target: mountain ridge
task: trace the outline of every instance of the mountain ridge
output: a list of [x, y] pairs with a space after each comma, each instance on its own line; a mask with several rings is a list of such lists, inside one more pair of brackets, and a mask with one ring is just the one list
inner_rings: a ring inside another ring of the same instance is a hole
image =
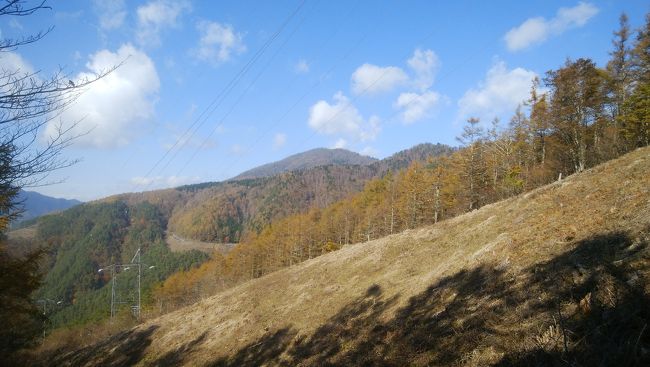
[[31, 191], [20, 190], [17, 200], [23, 208], [23, 211], [20, 216], [14, 223], [17, 224], [47, 214], [58, 211], [65, 210], [69, 208], [84, 203], [75, 199], [68, 199], [51, 197], [37, 192]]
[[327, 165], [368, 165], [377, 161], [377, 159], [344, 149], [338, 148], [333, 149], [323, 148], [317, 148], [294, 154], [277, 161], [264, 164], [243, 172], [227, 181], [233, 181], [245, 179], [258, 178], [273, 176], [281, 173], [307, 169]]
[[429, 158], [451, 154], [455, 149], [445, 145], [424, 143], [401, 151], [382, 160], [377, 160], [365, 165], [353, 165], [333, 164], [283, 172], [272, 176], [184, 186], [177, 188], [178, 191], [197, 191], [183, 205], [176, 208], [170, 218], [170, 229], [184, 237], [211, 242], [238, 242], [243, 231], [261, 229], [275, 219], [307, 210], [313, 206], [322, 208], [361, 190], [370, 179], [380, 177], [391, 171], [396, 171], [404, 168], [414, 161], [424, 161]]

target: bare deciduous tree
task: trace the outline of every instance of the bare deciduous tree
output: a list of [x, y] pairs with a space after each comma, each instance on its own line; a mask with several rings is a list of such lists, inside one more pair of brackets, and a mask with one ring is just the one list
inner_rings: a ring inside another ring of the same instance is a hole
[[[67, 122], [67, 128], [63, 128], [62, 114], [90, 84], [107, 74], [111, 69], [90, 78], [73, 81], [67, 73], [61, 68], [51, 76], [45, 76], [42, 71], [21, 70], [19, 66], [12, 67], [7, 62], [4, 67], [0, 67], [0, 265], [1, 273], [0, 290], [3, 300], [0, 310], [0, 322], [3, 326], [0, 332], [0, 365], [11, 364], [11, 354], [16, 350], [30, 345], [40, 333], [43, 319], [31, 299], [31, 293], [40, 286], [40, 275], [38, 261], [40, 250], [28, 255], [22, 259], [11, 256], [3, 243], [4, 234], [10, 223], [20, 212], [16, 197], [21, 188], [49, 183], [48, 174], [58, 169], [68, 166], [76, 162], [62, 157], [62, 150], [70, 145], [75, 136], [71, 133], [75, 122]], [[45, 1], [5, 0], [0, 3], [0, 19], [28, 16], [38, 11], [50, 9]], [[30, 46], [43, 39], [53, 28], [22, 37], [0, 39], [0, 58], [15, 57], [11, 53], [25, 46]], [[41, 138], [43, 129], [50, 124], [59, 127], [45, 138]]]

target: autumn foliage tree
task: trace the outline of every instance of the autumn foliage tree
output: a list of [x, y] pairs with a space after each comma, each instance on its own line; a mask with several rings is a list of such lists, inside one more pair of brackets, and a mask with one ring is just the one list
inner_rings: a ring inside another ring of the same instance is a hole
[[[634, 37], [622, 15], [620, 28], [615, 34], [610, 61], [605, 68], [600, 68], [590, 59], [567, 60], [559, 69], [549, 71], [543, 80], [532, 80], [530, 97], [515, 110], [508, 124], [503, 127], [496, 118], [488, 128], [476, 118], [468, 119], [459, 140], [463, 147], [449, 154], [415, 162], [404, 169], [367, 182], [363, 191], [324, 207], [314, 206], [307, 211], [274, 220], [260, 231], [246, 233], [240, 243], [226, 255], [180, 275], [189, 284], [214, 284], [217, 290], [309, 259], [353, 243], [364, 242], [404, 230], [434, 223], [540, 186], [581, 171], [636, 148], [650, 144], [650, 16], [646, 17], [646, 24], [638, 33], [632, 45], [627, 44]], [[158, 296], [161, 302], [177, 302], [188, 297], [175, 297], [171, 289], [188, 292], [183, 282], [176, 278], [168, 284], [164, 283]]]
[[635, 44], [631, 51], [632, 84], [633, 88], [628, 99], [624, 101], [620, 118], [622, 125], [622, 133], [627, 144], [627, 149], [650, 145], [650, 12], [646, 16], [644, 26], [639, 30]]

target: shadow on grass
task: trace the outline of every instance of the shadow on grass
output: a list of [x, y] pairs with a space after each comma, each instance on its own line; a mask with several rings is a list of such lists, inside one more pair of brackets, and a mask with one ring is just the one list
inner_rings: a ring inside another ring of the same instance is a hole
[[196, 339], [188, 343], [173, 351], [167, 353], [155, 361], [155, 366], [177, 366], [181, 365], [184, 360], [186, 360], [196, 347], [203, 343], [207, 335], [207, 332], [205, 332]]
[[625, 233], [608, 233], [579, 242], [575, 249], [552, 260], [514, 274], [504, 266], [482, 266], [446, 277], [432, 285], [424, 292], [414, 297], [389, 320], [382, 322], [381, 316], [397, 301], [396, 297], [385, 298], [380, 287], [375, 284], [363, 295], [349, 304], [311, 335], [304, 336], [291, 329], [283, 329], [270, 333], [226, 358], [214, 361], [211, 366], [306, 365], [329, 366], [340, 365], [373, 366], [435, 365], [562, 366], [650, 366], [650, 300], [644, 291], [650, 264], [646, 242], [634, 242]]
[[156, 326], [151, 326], [142, 330], [130, 330], [115, 335], [102, 342], [81, 349], [74, 352], [56, 356], [50, 360], [41, 362], [45, 365], [54, 366], [69, 366], [90, 365], [113, 366], [127, 366], [136, 364], [141, 360], [147, 347], [151, 344], [151, 336], [158, 327]]

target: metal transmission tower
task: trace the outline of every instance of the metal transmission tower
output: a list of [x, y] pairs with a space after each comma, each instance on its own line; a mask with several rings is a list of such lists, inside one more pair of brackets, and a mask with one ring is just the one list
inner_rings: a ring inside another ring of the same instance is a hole
[[55, 307], [63, 304], [63, 300], [56, 301], [51, 299], [45, 298], [44, 299], [40, 299], [35, 302], [43, 305], [43, 316], [45, 317], [43, 321], [43, 339], [45, 339], [47, 326], [47, 304], [50, 303], [54, 305]]
[[[134, 316], [138, 319], [140, 318], [141, 308], [141, 284], [142, 266], [146, 264], [141, 263], [141, 250], [140, 246], [137, 250], [130, 263], [124, 264], [113, 264], [105, 267], [98, 270], [98, 272], [102, 272], [108, 269], [111, 269], [111, 319], [115, 317], [116, 311], [119, 304], [125, 304], [130, 302], [128, 301], [121, 301], [116, 292], [117, 273], [129, 270], [132, 267], [137, 267], [138, 270], [136, 283], [137, 293], [136, 303], [131, 305], [131, 310]], [[156, 266], [150, 266], [150, 270]]]
[[133, 264], [137, 256], [137, 265], [138, 269], [137, 282], [137, 306], [134, 308], [132, 305], [132, 309], [135, 316], [138, 320], [140, 318], [141, 302], [141, 265], [142, 267], [141, 260], [141, 248], [139, 247], [131, 261]]
[[43, 305], [43, 315], [46, 315], [47, 311], [47, 306], [48, 302], [53, 304], [56, 305], [60, 305], [64, 302], [62, 300], [56, 301], [51, 299], [43, 298], [45, 299], [40, 299], [35, 302], [40, 303]]

